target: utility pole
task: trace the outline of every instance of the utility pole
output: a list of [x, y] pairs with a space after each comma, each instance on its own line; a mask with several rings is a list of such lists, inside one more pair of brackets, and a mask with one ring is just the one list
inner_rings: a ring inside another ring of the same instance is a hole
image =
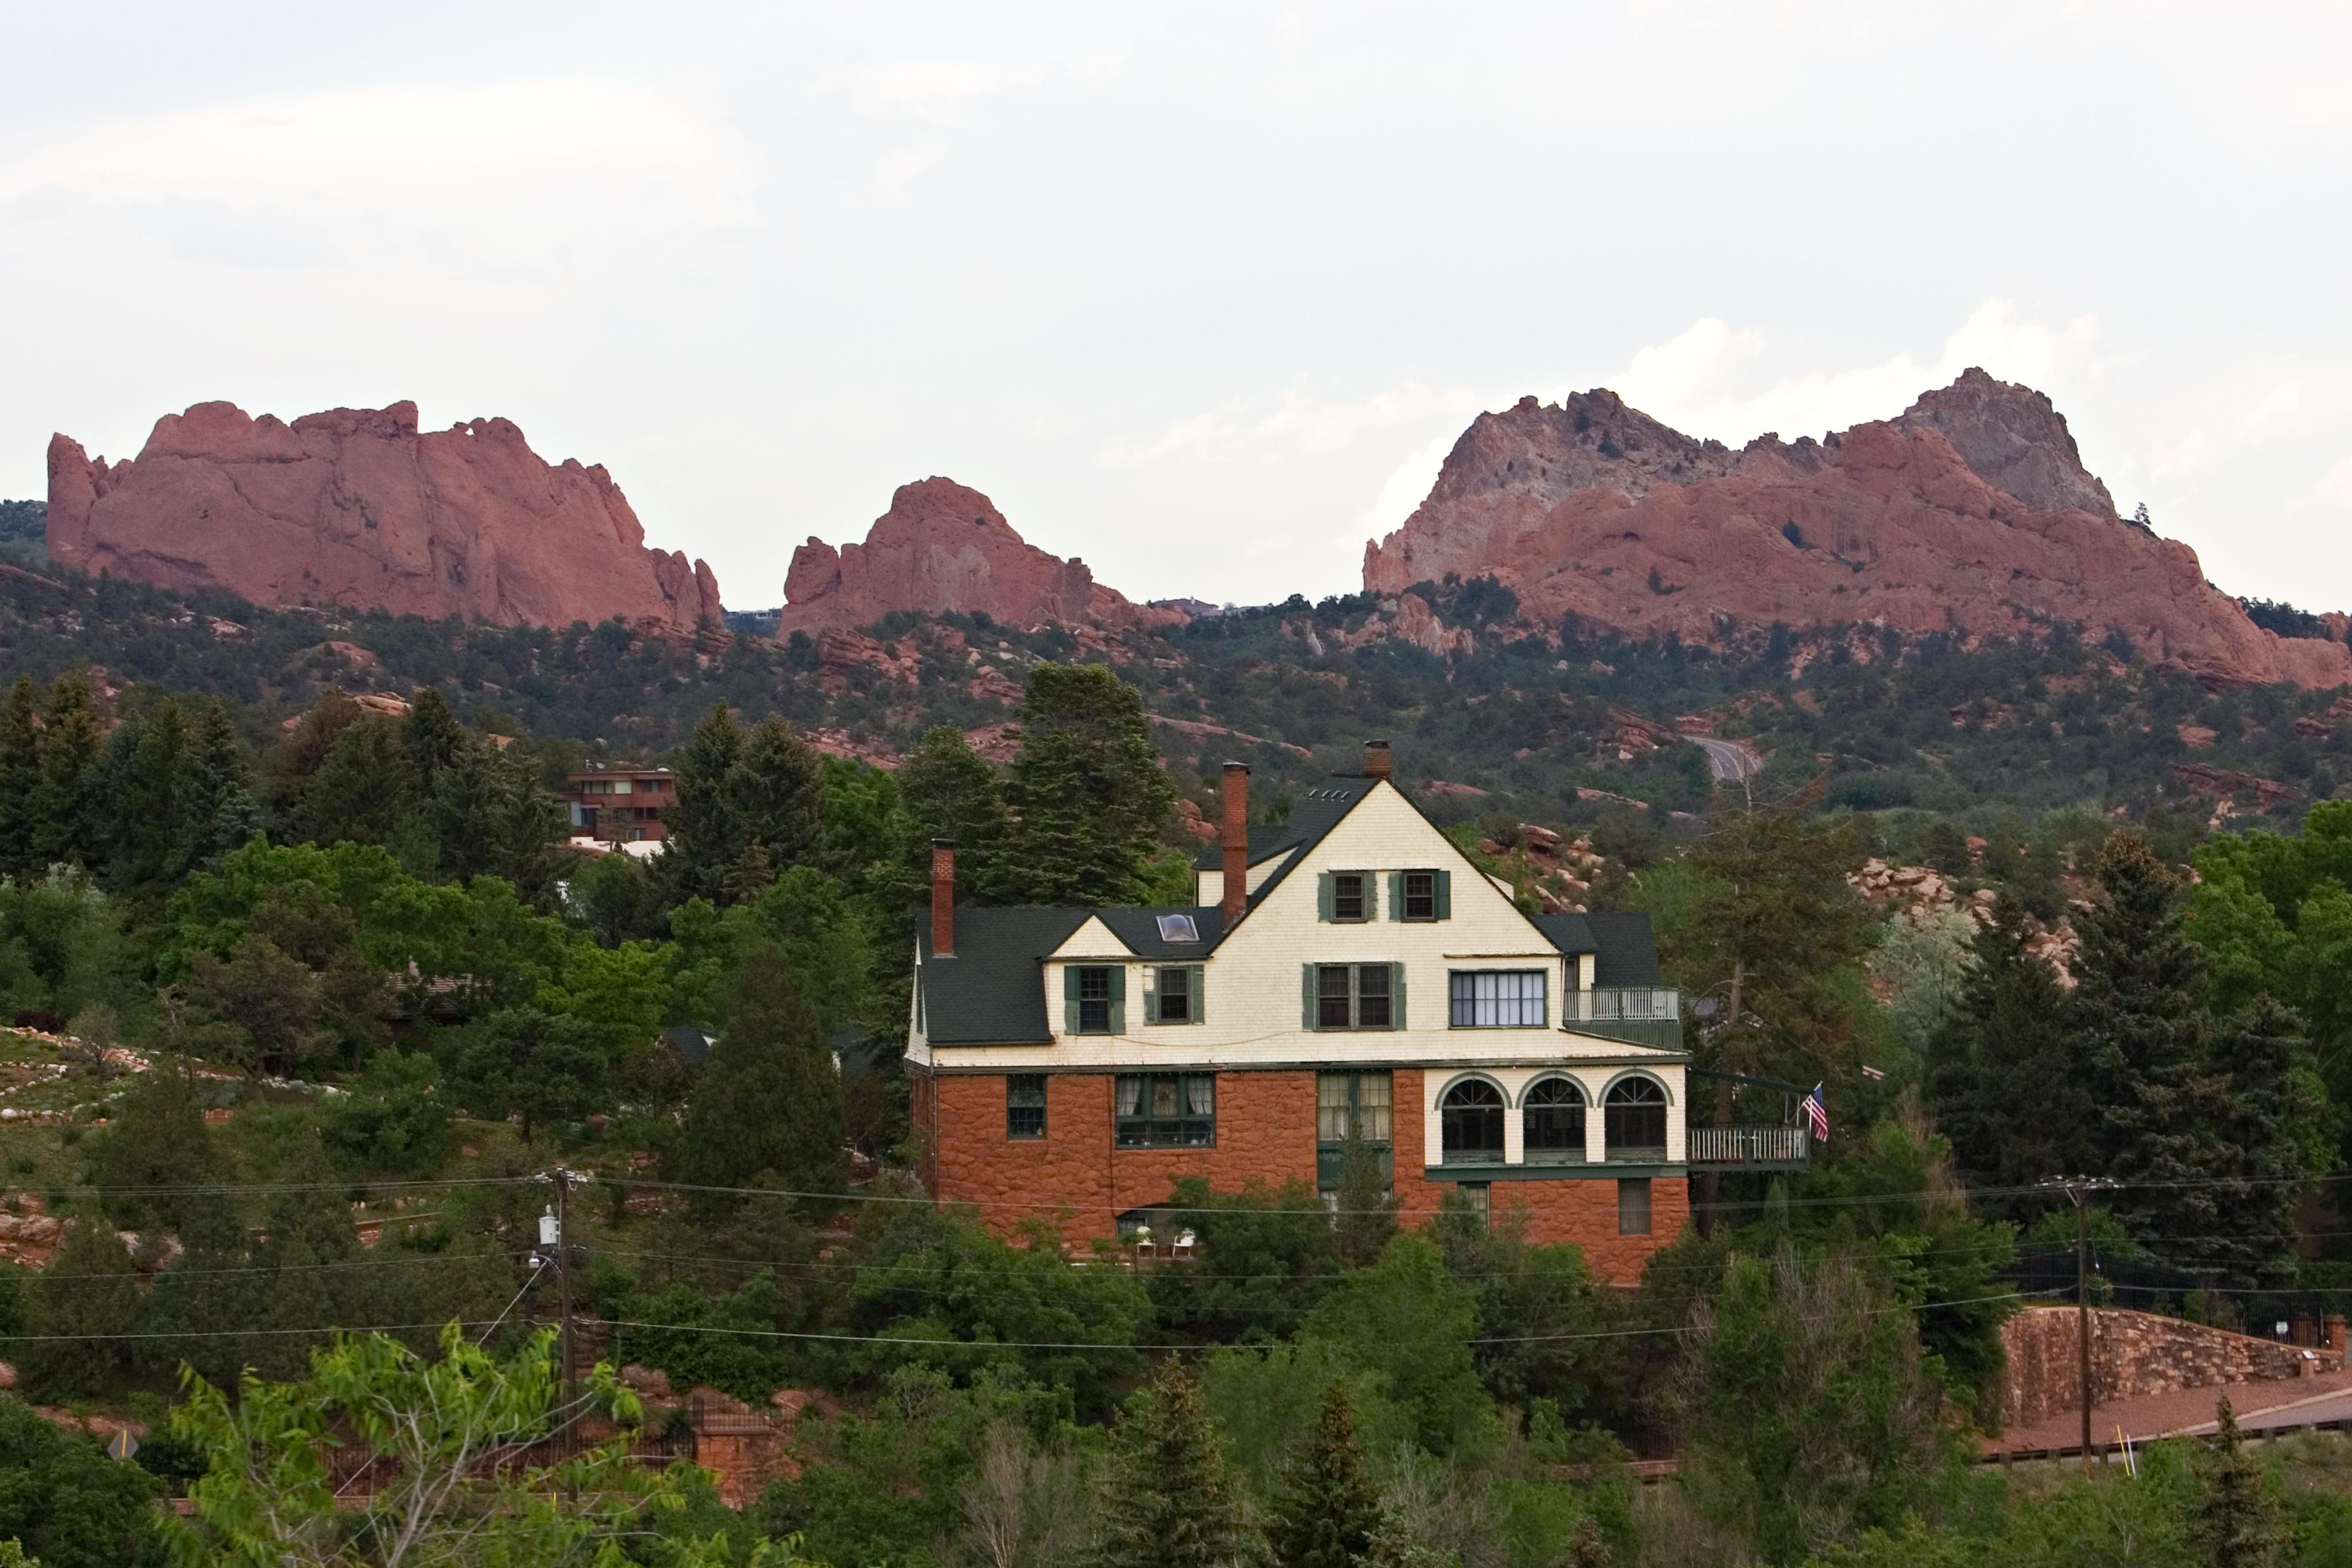
[[553, 1184], [552, 1203], [547, 1215], [541, 1219], [541, 1256], [556, 1268], [559, 1300], [559, 1406], [568, 1426], [575, 1394], [572, 1301], [569, 1273], [568, 1190], [574, 1174], [559, 1163], [543, 1178]]
[[2086, 1194], [2092, 1191], [2111, 1188], [2117, 1184], [2099, 1177], [2056, 1178], [2039, 1184], [2042, 1187], [2063, 1189], [2074, 1206], [2077, 1217], [2077, 1283], [2078, 1393], [2082, 1464], [2087, 1471], [2094, 1462], [2092, 1427], [2093, 1391]]

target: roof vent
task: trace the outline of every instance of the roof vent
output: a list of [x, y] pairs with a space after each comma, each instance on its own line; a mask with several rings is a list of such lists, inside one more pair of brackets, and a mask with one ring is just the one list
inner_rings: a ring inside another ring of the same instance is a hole
[[1172, 943], [1198, 942], [1200, 939], [1194, 918], [1191, 914], [1172, 913], [1159, 915], [1156, 920], [1161, 941]]

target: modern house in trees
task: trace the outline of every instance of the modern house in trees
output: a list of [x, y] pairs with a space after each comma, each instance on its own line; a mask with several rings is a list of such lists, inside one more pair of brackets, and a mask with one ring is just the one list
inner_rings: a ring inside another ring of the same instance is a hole
[[667, 837], [666, 813], [677, 803], [675, 777], [669, 768], [594, 768], [567, 774], [565, 798], [572, 837], [614, 845], [657, 844]]
[[1693, 1169], [1801, 1169], [1810, 1151], [1801, 1117], [1765, 1127], [1706, 1126], [1718, 1094], [1683, 1051], [1680, 997], [1662, 982], [1645, 914], [1528, 914], [1456, 848], [1392, 783], [1386, 742], [1371, 743], [1361, 773], [1332, 777], [1297, 801], [1286, 824], [1248, 826], [1246, 767], [1226, 765], [1221, 842], [1197, 868], [1198, 903], [1183, 908], [956, 909], [952, 847], [934, 848], [931, 927], [919, 941], [908, 1056], [925, 1185], [940, 1203], [970, 1204], [996, 1230], [1045, 1218], [1074, 1244], [1148, 1230], [1164, 1243], [1182, 1232], [1182, 1216], [1163, 1212], [1176, 1179], [1201, 1176], [1219, 1192], [1297, 1179], [1331, 1194], [1349, 1138], [1369, 1142], [1390, 1173], [1405, 1224], [1423, 1223], [1452, 1191], [1495, 1215], [1522, 1208], [1533, 1239], [1578, 1242], [1601, 1277], [1624, 1283], [1686, 1223]]

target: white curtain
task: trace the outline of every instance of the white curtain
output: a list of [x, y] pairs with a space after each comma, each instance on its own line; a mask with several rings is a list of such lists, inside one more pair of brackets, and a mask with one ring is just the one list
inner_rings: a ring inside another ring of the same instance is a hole
[[1143, 1081], [1139, 1078], [1123, 1077], [1117, 1081], [1117, 1113], [1123, 1118], [1135, 1116], [1139, 1106]]
[[1194, 1116], [1204, 1117], [1212, 1115], [1213, 1108], [1213, 1079], [1206, 1075], [1196, 1075], [1187, 1078], [1186, 1082], [1190, 1113]]

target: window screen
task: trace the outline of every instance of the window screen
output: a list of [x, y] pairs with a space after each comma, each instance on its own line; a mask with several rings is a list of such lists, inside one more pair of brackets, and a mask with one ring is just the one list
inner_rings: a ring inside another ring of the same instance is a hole
[[1542, 970], [1454, 972], [1450, 975], [1450, 1020], [1453, 1027], [1541, 1027], [1547, 1023], [1547, 975]]

